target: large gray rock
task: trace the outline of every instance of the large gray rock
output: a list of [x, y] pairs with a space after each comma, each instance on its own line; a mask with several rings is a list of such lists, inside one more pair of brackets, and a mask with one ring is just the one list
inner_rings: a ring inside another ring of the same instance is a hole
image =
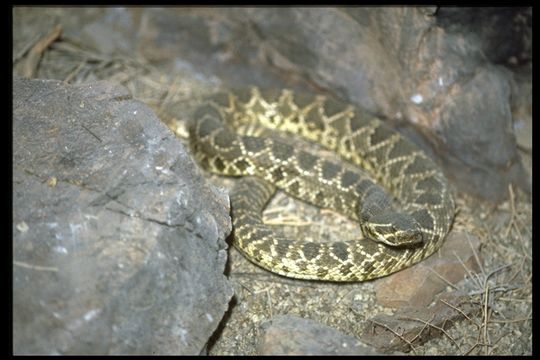
[[518, 155], [512, 124], [510, 85], [512, 77], [510, 72], [487, 61], [482, 51], [483, 45], [478, 37], [458, 26], [447, 30], [438, 25], [434, 7], [396, 8], [317, 9], [313, 8], [265, 9], [250, 9], [245, 11], [264, 41], [268, 58], [279, 67], [302, 73], [318, 86], [386, 118], [395, 125], [404, 127], [403, 131], [446, 168], [446, 173], [461, 190], [491, 201], [500, 201], [506, 197], [509, 182], [513, 182], [527, 191], [531, 190]]
[[214, 190], [201, 176], [183, 147], [147, 106], [132, 99], [126, 89], [106, 82], [71, 87], [56, 81], [15, 79], [13, 89], [13, 222], [13, 319], [14, 353], [19, 354], [199, 354], [218, 325], [232, 296], [232, 288], [223, 273], [227, 257], [225, 238], [231, 229], [227, 196]]

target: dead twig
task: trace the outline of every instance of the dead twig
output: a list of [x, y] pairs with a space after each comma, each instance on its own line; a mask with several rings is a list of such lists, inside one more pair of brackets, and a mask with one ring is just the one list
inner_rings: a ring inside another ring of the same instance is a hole
[[436, 271], [431, 268], [428, 268], [428, 270], [432, 273], [449, 286], [453, 288], [454, 290], [458, 290], [457, 286], [453, 284], [450, 280], [447, 279]]
[[444, 328], [436, 325], [432, 323], [431, 322], [435, 316], [435, 314], [433, 314], [431, 319], [427, 321], [423, 320], [419, 318], [400, 318], [404, 320], [416, 321], [424, 324], [424, 328], [422, 328], [415, 338], [411, 339], [411, 343], [412, 342], [423, 332], [426, 327], [430, 327], [439, 331], [443, 333], [458, 349], [461, 353], [461, 349], [458, 343], [446, 332]]
[[511, 229], [514, 225], [514, 221], [516, 217], [515, 202], [515, 198], [512, 186], [513, 185], [509, 184], [508, 187], [510, 202], [509, 200], [510, 206], [510, 211], [511, 209], [510, 215], [511, 215], [505, 234], [506, 238], [508, 236]]
[[26, 262], [16, 261], [14, 259], [13, 264], [15, 265], [24, 268], [39, 271], [46, 271], [57, 272], [58, 270], [58, 268], [54, 267], [42, 266], [25, 263]]
[[23, 76], [28, 78], [32, 78], [36, 72], [43, 53], [62, 33], [62, 25], [56, 25], [47, 35], [42, 38], [34, 45], [30, 51], [23, 68]]
[[78, 75], [86, 64], [87, 64], [87, 62], [86, 60], [82, 60], [77, 67], [62, 81], [66, 84], [70, 83], [76, 75]]
[[443, 299], [439, 300], [446, 305], [457, 311], [462, 315], [468, 320], [476, 326], [477, 326], [478, 329], [480, 329], [481, 325], [471, 318], [463, 311], [457, 307], [448, 302]]
[[470, 349], [463, 354], [464, 355], [468, 355], [477, 347], [481, 346], [485, 346], [487, 347], [491, 345], [483, 343], [477, 341]]
[[416, 349], [412, 343], [412, 342], [408, 340], [401, 334], [400, 334], [385, 324], [381, 323], [378, 322], [372, 319], [368, 320], [373, 324], [381, 327], [389, 331], [403, 341], [409, 346], [410, 346], [412, 352], [416, 354]]

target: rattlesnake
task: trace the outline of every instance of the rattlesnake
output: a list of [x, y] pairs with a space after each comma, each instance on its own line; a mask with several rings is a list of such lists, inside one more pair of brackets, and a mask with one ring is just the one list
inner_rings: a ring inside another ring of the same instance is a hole
[[[196, 160], [205, 168], [215, 173], [232, 176], [242, 176], [231, 192], [231, 203], [234, 231], [234, 245], [250, 260], [262, 267], [282, 275], [295, 278], [337, 281], [362, 281], [387, 275], [412, 265], [427, 257], [439, 249], [451, 225], [454, 214], [454, 202], [446, 179], [434, 162], [409, 141], [375, 117], [355, 107], [318, 96], [308, 95], [287, 90], [266, 92], [253, 87], [250, 91], [224, 92], [212, 96], [195, 111], [189, 125], [190, 141]], [[361, 223], [362, 232], [366, 238], [353, 241], [322, 243], [288, 239], [272, 231], [262, 222], [262, 210], [278, 187], [291, 195], [321, 207], [334, 209]], [[280, 130], [298, 135], [334, 151], [347, 161], [366, 169], [385, 189], [371, 181], [365, 173], [340, 163], [319, 157], [276, 138], [251, 136], [261, 127]], [[401, 205], [401, 211], [395, 210], [392, 197]], [[230, 126], [238, 128], [244, 133], [240, 135], [230, 130]]]

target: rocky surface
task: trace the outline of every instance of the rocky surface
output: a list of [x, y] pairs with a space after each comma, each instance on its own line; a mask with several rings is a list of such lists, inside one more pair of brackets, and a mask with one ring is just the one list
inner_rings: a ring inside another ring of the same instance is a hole
[[410, 352], [415, 346], [420, 345], [433, 338], [446, 335], [445, 331], [451, 327], [457, 322], [473, 315], [478, 309], [465, 294], [459, 292], [443, 293], [431, 307], [415, 306], [401, 308], [392, 315], [379, 314], [366, 320], [367, 324], [360, 339], [364, 342], [384, 353], [391, 353], [397, 351]]
[[[526, 60], [529, 49], [531, 12], [524, 9], [509, 12], [505, 9], [484, 11], [485, 19], [470, 27], [466, 21], [474, 17], [475, 9], [454, 10], [434, 7], [383, 7], [379, 8], [264, 8], [94, 9], [54, 10], [55, 18], [65, 26], [63, 33], [80, 38], [103, 54], [115, 54], [130, 57], [135, 53], [171, 72], [186, 71], [217, 87], [231, 87], [251, 85], [274, 88], [287, 87], [322, 92], [353, 102], [385, 118], [445, 166], [446, 173], [460, 189], [480, 198], [497, 202], [507, 197], [508, 184], [513, 183], [530, 193], [531, 188], [518, 156], [510, 109], [512, 73], [499, 64], [501, 60], [516, 54], [517, 58]], [[15, 13], [14, 25], [42, 14], [27, 10]], [[31, 30], [27, 29], [17, 35], [15, 53], [20, 53], [26, 42], [20, 39], [25, 35], [31, 39]], [[514, 27], [522, 31], [506, 32], [507, 27], [492, 27], [505, 22], [509, 13]], [[84, 58], [69, 67], [55, 69], [68, 75]], [[512, 41], [507, 41], [504, 49], [499, 46], [501, 36]]]
[[227, 257], [225, 238], [231, 229], [227, 196], [207, 184], [180, 143], [147, 106], [132, 99], [125, 88], [106, 82], [72, 86], [56, 81], [15, 79], [13, 89], [13, 349], [16, 354], [200, 354], [228, 307], [233, 291], [223, 273]]
[[[506, 197], [508, 183], [513, 182], [530, 192], [517, 152], [510, 108], [510, 83], [513, 75], [505, 69], [486, 61], [479, 38], [455, 27], [447, 30], [437, 25], [436, 8], [395, 8], [313, 9], [301, 8], [277, 9], [226, 9], [217, 14], [209, 10], [162, 14], [158, 11], [149, 18], [156, 35], [147, 41], [143, 51], [152, 59], [158, 54], [169, 54], [183, 47], [187, 56], [183, 58], [202, 72], [221, 78], [225, 87], [255, 84], [264, 87], [287, 86], [326, 92], [357, 104], [389, 120], [445, 166], [447, 175], [463, 190], [478, 197], [492, 201], [500, 201]], [[179, 15], [172, 35], [164, 35], [168, 17]], [[195, 31], [198, 39], [196, 47], [188, 40]]]
[[262, 330], [263, 334], [260, 340], [258, 351], [258, 355], [375, 355], [379, 353], [373, 348], [364, 344], [355, 338], [342, 333], [335, 329], [312, 320], [290, 315], [281, 315], [275, 317], [262, 325]]
[[514, 120], [513, 128], [515, 133], [518, 146], [523, 163], [528, 175], [527, 180], [532, 187], [532, 133], [532, 101], [532, 78], [528, 73], [524, 72], [515, 76], [515, 80], [512, 85], [512, 113]]
[[523, 7], [439, 7], [437, 13], [437, 24], [449, 31], [473, 34], [479, 39], [479, 44], [483, 52], [491, 62], [506, 64], [511, 66], [531, 60], [532, 40], [531, 24], [532, 20], [532, 7], [527, 8]]
[[457, 283], [466, 276], [477, 272], [481, 269], [478, 263], [480, 242], [477, 237], [461, 232], [450, 232], [447, 237], [441, 249], [430, 257], [414, 266], [399, 272], [391, 276], [375, 280], [375, 287], [377, 294], [377, 300], [382, 306], [397, 308], [405, 306], [427, 306], [433, 301], [435, 296], [441, 292], [447, 287]]

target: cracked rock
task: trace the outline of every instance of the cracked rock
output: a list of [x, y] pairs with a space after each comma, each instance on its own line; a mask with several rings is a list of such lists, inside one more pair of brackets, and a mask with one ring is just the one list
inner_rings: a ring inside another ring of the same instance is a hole
[[203, 180], [184, 148], [148, 107], [132, 98], [125, 88], [106, 82], [72, 86], [57, 81], [16, 79], [13, 84], [13, 347], [15, 354], [200, 354], [218, 325], [232, 296], [232, 288], [223, 273], [227, 256], [225, 239], [231, 229], [228, 198], [217, 192]]

